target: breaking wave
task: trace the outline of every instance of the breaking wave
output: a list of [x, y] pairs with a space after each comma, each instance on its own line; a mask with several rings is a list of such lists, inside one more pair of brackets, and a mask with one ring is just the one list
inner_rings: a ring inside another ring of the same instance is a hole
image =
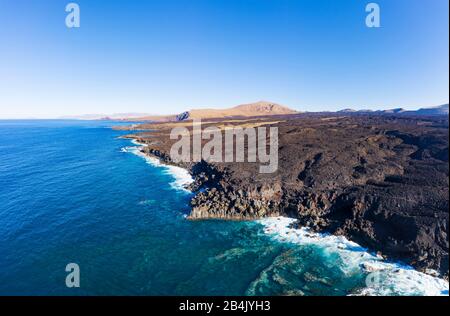
[[259, 223], [263, 225], [264, 233], [268, 235], [275, 240], [280, 242], [291, 243], [305, 246], [310, 245], [318, 246], [322, 249], [325, 256], [339, 256], [341, 260], [336, 261], [336, 268], [346, 275], [363, 274], [365, 278], [365, 286], [354, 291], [351, 295], [372, 295], [377, 296], [400, 295], [416, 295], [433, 296], [448, 295], [449, 287], [449, 283], [445, 280], [435, 276], [417, 271], [410, 266], [394, 262], [388, 261], [381, 257], [371, 253], [366, 249], [342, 236], [315, 233], [306, 228], [295, 229], [290, 226], [297, 220], [283, 217], [276, 217], [258, 220]]
[[147, 144], [142, 144], [133, 139], [131, 141], [135, 146], [131, 146], [125, 147], [121, 149], [122, 152], [131, 153], [136, 155], [142, 158], [149, 164], [155, 167], [163, 168], [163, 173], [171, 175], [175, 179], [170, 184], [173, 188], [189, 192], [185, 187], [191, 184], [194, 180], [190, 174], [186, 169], [179, 167], [170, 165], [166, 165], [162, 163], [156, 158], [145, 155], [141, 150], [142, 148], [147, 146]]

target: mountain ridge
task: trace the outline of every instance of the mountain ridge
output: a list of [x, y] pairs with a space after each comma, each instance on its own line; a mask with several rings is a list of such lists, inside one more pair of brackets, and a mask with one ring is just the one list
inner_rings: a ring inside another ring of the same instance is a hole
[[164, 122], [177, 121], [182, 121], [192, 119], [214, 119], [238, 117], [252, 117], [278, 115], [285, 115], [305, 113], [334, 113], [354, 115], [362, 114], [385, 115], [422, 115], [426, 116], [449, 115], [449, 103], [431, 107], [423, 107], [416, 110], [406, 110], [403, 108], [395, 108], [384, 110], [374, 110], [368, 109], [358, 110], [350, 108], [346, 108], [338, 111], [332, 111], [302, 112], [294, 110], [286, 106], [278, 104], [274, 102], [264, 101], [259, 101], [253, 103], [241, 104], [233, 107], [222, 109], [207, 108], [201, 109], [193, 109], [176, 114], [166, 115], [153, 115], [142, 113], [119, 113], [110, 115], [104, 114], [90, 114], [75, 116], [67, 116], [61, 117], [61, 119], [106, 120], [144, 121]]

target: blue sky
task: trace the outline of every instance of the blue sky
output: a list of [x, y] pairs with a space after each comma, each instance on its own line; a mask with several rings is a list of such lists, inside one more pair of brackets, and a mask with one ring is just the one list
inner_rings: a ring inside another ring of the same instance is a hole
[[159, 113], [175, 113], [191, 108], [224, 107], [261, 100], [270, 100], [303, 111], [336, 110], [349, 107], [358, 109], [404, 107], [410, 109], [447, 103], [449, 78], [448, 0], [394, 0], [374, 1], [381, 7], [381, 28], [367, 28], [365, 24], [365, 5], [372, 1], [350, 0], [130, 0], [77, 0], [81, 10], [81, 28], [69, 30], [65, 25], [65, 5], [71, 1], [53, 0], [30, 1], [22, 0], [0, 0], [0, 118], [25, 117], [54, 117], [74, 114], [132, 112]]

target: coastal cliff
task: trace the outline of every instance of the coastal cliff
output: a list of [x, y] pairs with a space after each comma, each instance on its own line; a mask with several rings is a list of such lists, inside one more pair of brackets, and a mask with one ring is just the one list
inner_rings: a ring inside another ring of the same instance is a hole
[[[427, 117], [402, 118], [398, 117], [328, 115], [300, 116], [293, 115], [281, 118], [276, 125], [279, 129], [279, 168], [274, 174], [260, 174], [256, 163], [213, 163], [204, 161], [177, 164], [190, 170], [195, 181], [189, 187], [195, 194], [191, 201], [192, 209], [188, 219], [212, 219], [247, 220], [282, 215], [298, 219], [296, 226], [305, 226], [317, 231], [343, 235], [374, 251], [379, 251], [389, 258], [402, 260], [422, 271], [433, 268], [448, 279], [449, 167], [448, 162], [448, 117], [431, 118]], [[168, 154], [174, 141], [169, 139], [170, 126], [149, 124], [141, 127], [154, 130], [128, 136], [148, 145], [142, 149], [147, 154], [157, 157], [167, 164], [174, 164]], [[258, 118], [258, 124], [264, 124], [264, 118]], [[234, 125], [245, 124], [233, 121]], [[275, 124], [266, 119], [268, 125]]]

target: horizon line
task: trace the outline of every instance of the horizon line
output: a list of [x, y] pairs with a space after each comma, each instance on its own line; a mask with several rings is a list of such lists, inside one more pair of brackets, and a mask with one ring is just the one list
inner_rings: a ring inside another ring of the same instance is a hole
[[[89, 121], [98, 120], [107, 120], [114, 121], [114, 118], [109, 116], [125, 115], [121, 118], [115, 120], [120, 121], [125, 119], [142, 118], [148, 116], [164, 116], [177, 115], [181, 113], [199, 109], [207, 110], [205, 109], [224, 110], [229, 109], [233, 107], [221, 108], [216, 107], [204, 108], [199, 108], [187, 110], [178, 113], [166, 114], [124, 112], [108, 113], [94, 113], [72, 114], [67, 114], [55, 116], [16, 116], [2, 117], [0, 114], [0, 120], [85, 120]], [[382, 110], [381, 109], [365, 108], [357, 109], [349, 107], [343, 107], [342, 109], [333, 111], [331, 110], [303, 111], [283, 105], [299, 113], [335, 113], [346, 110], [351, 110], [357, 112], [372, 112], [387, 111], [397, 109], [401, 109], [407, 111], [417, 111], [423, 109], [431, 109], [449, 105], [448, 100], [447, 102], [432, 106], [421, 106], [410, 109], [403, 107], [394, 107]], [[276, 102], [264, 101], [259, 101], [251, 103], [243, 103], [238, 105], [249, 104], [253, 104], [261, 102], [265, 102], [282, 105]], [[140, 116], [126, 116], [126, 114], [137, 114]], [[105, 118], [94, 118], [97, 116]], [[89, 119], [88, 116], [92, 116], [93, 118]], [[87, 117], [84, 119], [81, 117]]]

